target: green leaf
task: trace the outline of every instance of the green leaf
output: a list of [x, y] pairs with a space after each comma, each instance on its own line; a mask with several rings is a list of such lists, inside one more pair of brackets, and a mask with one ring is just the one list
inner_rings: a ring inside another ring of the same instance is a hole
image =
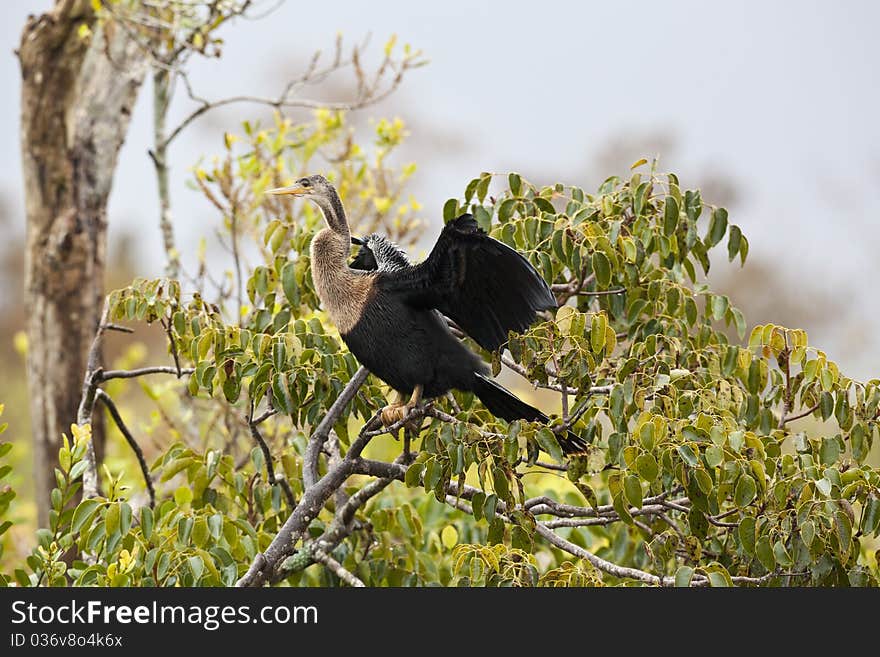
[[627, 475], [624, 480], [624, 492], [627, 499], [631, 505], [637, 508], [641, 508], [643, 500], [643, 495], [641, 485], [639, 478], [633, 475]]
[[179, 506], [184, 506], [190, 503], [193, 498], [193, 490], [188, 486], [182, 485], [177, 488], [174, 493], [174, 497], [175, 503]]
[[880, 497], [874, 494], [870, 494], [867, 498], [865, 502], [861, 520], [862, 524], [862, 532], [866, 535], [873, 533], [875, 538], [880, 530]]
[[85, 460], [81, 460], [74, 464], [70, 471], [69, 475], [69, 479], [71, 482], [75, 481], [80, 478], [88, 466], [88, 462]]
[[705, 450], [705, 457], [706, 463], [709, 468], [714, 468], [722, 463], [724, 454], [722, 449], [716, 445], [712, 445]]
[[729, 261], [732, 262], [738, 255], [740, 250], [742, 239], [742, 233], [740, 228], [735, 225], [730, 226], [728, 242], [728, 253]]
[[641, 478], [646, 481], [651, 482], [655, 480], [659, 473], [659, 468], [655, 457], [649, 453], [645, 453], [638, 456], [635, 463], [635, 468]]
[[556, 437], [550, 429], [546, 428], [541, 428], [536, 434], [536, 439], [541, 449], [551, 456], [555, 461], [561, 461], [563, 457], [562, 451], [556, 438]]
[[738, 507], [743, 508], [747, 506], [755, 499], [757, 492], [756, 482], [752, 476], [748, 474], [743, 474], [738, 480], [735, 488], [734, 501]]
[[807, 547], [811, 546], [815, 538], [816, 532], [814, 523], [811, 521], [805, 521], [800, 527], [801, 538]]
[[837, 510], [834, 516], [834, 524], [841, 556], [848, 555], [852, 540], [852, 523], [848, 514], [843, 510]]
[[822, 392], [820, 398], [820, 410], [823, 421], [828, 419], [833, 414], [834, 406], [834, 400], [832, 395], [828, 392]]
[[730, 581], [727, 576], [726, 578], [724, 573], [716, 571], [712, 571], [707, 573], [707, 577], [709, 581], [710, 587], [730, 587]]
[[154, 517], [153, 510], [148, 506], [143, 506], [140, 511], [141, 521], [140, 525], [142, 534], [147, 541], [151, 538], [154, 524]]
[[500, 544], [504, 538], [505, 522], [499, 517], [495, 517], [490, 521], [487, 536], [487, 540], [490, 545]]
[[602, 251], [594, 251], [592, 255], [592, 267], [595, 274], [597, 282], [600, 288], [606, 288], [610, 285], [612, 272], [610, 262], [607, 256]]
[[746, 554], [751, 556], [755, 554], [756, 542], [756, 521], [754, 517], [748, 516], [741, 520], [737, 531], [741, 546]]
[[664, 214], [664, 234], [667, 236], [671, 236], [675, 231], [679, 222], [679, 216], [680, 210], [677, 202], [675, 198], [671, 196], [667, 196], [665, 201]]
[[607, 321], [604, 314], [598, 313], [593, 315], [591, 320], [590, 339], [591, 347], [594, 353], [599, 354], [606, 345], [606, 333]]
[[721, 320], [725, 315], [729, 307], [729, 301], [727, 297], [722, 295], [712, 295], [712, 302], [711, 304], [712, 316], [714, 320]]
[[767, 571], [773, 571], [776, 566], [775, 556], [770, 541], [767, 536], [763, 536], [756, 541], [755, 552], [758, 559]]
[[440, 535], [441, 541], [445, 548], [451, 550], [458, 542], [458, 532], [454, 525], [448, 525], [442, 529]]
[[533, 546], [531, 537], [523, 527], [516, 525], [511, 529], [511, 545], [513, 548], [522, 550], [529, 552], [532, 550]]
[[108, 537], [114, 534], [119, 529], [120, 523], [120, 505], [117, 503], [111, 503], [108, 507], [104, 518], [106, 533]]
[[83, 527], [89, 522], [103, 503], [99, 500], [94, 498], [89, 498], [81, 502], [77, 507], [74, 512], [71, 523], [71, 532], [75, 534], [80, 532]]
[[675, 587], [689, 587], [694, 573], [694, 568], [687, 566], [680, 566], [675, 573]]
[[822, 465], [831, 465], [837, 462], [840, 452], [839, 443], [835, 437], [823, 437], [819, 454]]
[[482, 206], [477, 206], [474, 210], [473, 216], [479, 227], [484, 231], [488, 233], [491, 229], [491, 214]]
[[444, 223], [448, 223], [457, 217], [458, 210], [459, 206], [457, 200], [451, 198], [446, 201], [443, 207], [443, 217]]
[[204, 571], [204, 563], [201, 557], [197, 555], [188, 557], [187, 562], [194, 578], [194, 583], [199, 581]]
[[781, 541], [777, 541], [773, 547], [773, 554], [778, 565], [785, 567], [792, 565], [793, 561], [785, 546]]
[[518, 174], [514, 173], [510, 173], [508, 177], [508, 184], [513, 196], [520, 196], [521, 190], [521, 178]]
[[421, 475], [425, 468], [425, 464], [422, 462], [414, 462], [407, 470], [405, 474], [404, 481], [405, 485], [410, 488], [419, 486], [421, 482]]
[[509, 495], [509, 484], [506, 473], [503, 468], [495, 466], [492, 472], [493, 481], [494, 485], [494, 489], [500, 499], [507, 499]]
[[722, 208], [717, 208], [712, 213], [708, 232], [705, 240], [708, 246], [713, 246], [720, 242], [727, 230], [728, 220], [728, 214], [726, 209]]
[[296, 280], [296, 265], [292, 262], [287, 262], [282, 269], [281, 278], [283, 291], [286, 298], [292, 307], [299, 307], [300, 300], [299, 287]]
[[690, 445], [684, 444], [686, 445], [681, 445], [676, 449], [686, 463], [691, 467], [695, 467], [699, 464], [699, 460]]

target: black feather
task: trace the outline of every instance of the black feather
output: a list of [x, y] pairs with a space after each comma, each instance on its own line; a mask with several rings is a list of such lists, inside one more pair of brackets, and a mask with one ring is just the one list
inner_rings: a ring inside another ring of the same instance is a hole
[[[521, 400], [495, 381], [480, 373], [476, 373], [473, 391], [490, 412], [494, 415], [510, 422], [521, 419], [529, 421], [547, 423], [550, 419], [544, 413]], [[563, 435], [556, 435], [557, 441], [565, 454], [585, 453], [589, 445], [581, 437], [570, 431]]]
[[[418, 265], [401, 266], [381, 273], [377, 280], [377, 286], [402, 295], [406, 302], [418, 308], [435, 308], [451, 319], [482, 347], [491, 351], [506, 343], [509, 331], [523, 332], [534, 322], [538, 311], [556, 308], [556, 300], [548, 285], [529, 262], [520, 254], [506, 245], [490, 237], [480, 228], [470, 214], [464, 214], [447, 224], [427, 259]], [[380, 272], [384, 269], [377, 249], [373, 249]], [[395, 255], [399, 257], [403, 253], [398, 250]], [[366, 264], [366, 256], [360, 262]]]

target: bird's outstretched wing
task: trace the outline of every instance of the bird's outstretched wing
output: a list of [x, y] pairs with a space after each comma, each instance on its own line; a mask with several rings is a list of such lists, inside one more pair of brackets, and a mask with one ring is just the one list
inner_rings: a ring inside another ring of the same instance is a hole
[[524, 331], [535, 321], [537, 311], [556, 308], [556, 300], [547, 284], [534, 268], [521, 254], [489, 236], [480, 228], [470, 214], [465, 214], [446, 224], [428, 259], [418, 265], [385, 268], [378, 264], [377, 284], [386, 290], [396, 293], [410, 306], [436, 309], [451, 319], [482, 347], [488, 350], [496, 349], [507, 341], [508, 331]]

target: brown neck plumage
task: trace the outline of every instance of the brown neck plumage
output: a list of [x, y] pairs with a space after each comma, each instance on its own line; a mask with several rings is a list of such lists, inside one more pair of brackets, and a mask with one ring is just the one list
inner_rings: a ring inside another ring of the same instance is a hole
[[320, 300], [341, 333], [346, 334], [358, 321], [370, 291], [370, 277], [359, 274], [350, 269], [347, 262], [351, 250], [350, 233], [342, 204], [337, 195], [334, 193], [327, 198], [314, 199], [322, 211], [328, 227], [321, 230], [314, 237], [311, 244], [311, 268], [313, 281]]
[[[329, 190], [328, 195], [315, 198], [314, 200], [321, 210], [323, 214], [328, 227], [349, 245], [350, 243], [350, 232], [342, 202], [334, 190]], [[346, 256], [350, 250], [346, 248]]]

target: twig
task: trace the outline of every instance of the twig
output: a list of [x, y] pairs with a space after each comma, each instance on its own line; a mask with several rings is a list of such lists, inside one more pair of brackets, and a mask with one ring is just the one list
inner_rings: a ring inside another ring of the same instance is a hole
[[[531, 381], [527, 369], [506, 355], [502, 355], [501, 360], [504, 365]], [[559, 392], [576, 393], [579, 389], [552, 383], [543, 383], [532, 381], [533, 386], [537, 388], [542, 388], [552, 390]], [[592, 386], [582, 391], [588, 394], [610, 394], [612, 388], [611, 384], [601, 386]]]
[[320, 548], [315, 548], [312, 552], [313, 558], [324, 565], [332, 572], [343, 581], [353, 587], [365, 587], [364, 582], [349, 571], [331, 556], [325, 552]]
[[791, 416], [783, 415], [780, 421], [780, 427], [783, 427], [786, 423], [809, 416], [820, 408], [821, 402], [817, 402], [814, 406], [804, 411]]
[[626, 579], [632, 579], [656, 586], [670, 586], [674, 584], [674, 577], [660, 577], [638, 569], [619, 566], [603, 559], [585, 549], [570, 542], [557, 535], [550, 529], [539, 523], [536, 527], [536, 532], [553, 545], [575, 556], [585, 559], [598, 569], [619, 578]]
[[155, 503], [155, 491], [148, 467], [142, 450], [130, 431], [125, 424], [117, 407], [110, 396], [103, 390], [99, 388], [96, 391], [96, 397], [105, 406], [118, 429], [123, 436], [136, 456], [148, 491], [150, 502], [149, 507], [154, 509]]
[[[98, 383], [113, 379], [121, 378], [125, 379], [130, 378], [134, 378], [146, 375], [160, 373], [178, 375], [178, 370], [176, 367], [166, 366], [152, 366], [129, 370], [102, 370], [98, 379]], [[193, 368], [183, 368], [179, 370], [179, 375], [191, 374], [196, 370]]]
[[253, 424], [258, 425], [262, 423], [277, 413], [277, 411], [271, 407], [262, 414], [253, 420]]
[[133, 328], [113, 323], [106, 323], [103, 327], [107, 330], [111, 330], [131, 334], [135, 332]]
[[252, 437], [260, 448], [263, 454], [267, 472], [268, 482], [272, 485], [280, 485], [287, 499], [289, 508], [293, 509], [296, 505], [295, 497], [289, 483], [285, 477], [275, 475], [272, 455], [267, 444], [254, 421], [250, 416], [245, 418]]
[[153, 163], [157, 181], [160, 210], [159, 221], [167, 260], [165, 269], [166, 275], [170, 278], [177, 278], [180, 270], [180, 259], [175, 244], [171, 205], [168, 160], [167, 156], [168, 142], [166, 138], [166, 121], [171, 100], [172, 82], [172, 73], [167, 67], [153, 67], [153, 135], [154, 149], [148, 152]]
[[169, 342], [169, 346], [175, 366], [177, 379], [182, 377], [182, 371], [178, 353], [172, 332], [172, 326], [171, 321], [167, 322], [162, 318], [161, 323], [166, 333]]

